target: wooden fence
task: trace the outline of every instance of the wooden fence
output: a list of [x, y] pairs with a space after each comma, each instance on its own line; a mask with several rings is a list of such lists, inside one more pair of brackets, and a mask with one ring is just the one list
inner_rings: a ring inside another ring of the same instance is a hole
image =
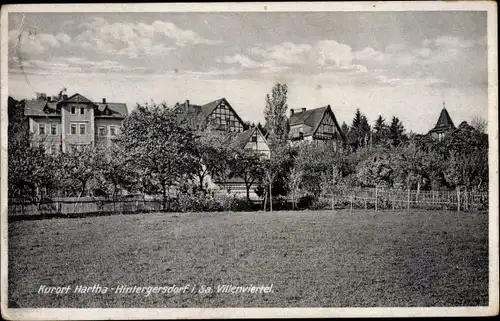
[[116, 213], [134, 213], [160, 211], [162, 207], [162, 200], [155, 200], [137, 199], [113, 201], [113, 200], [101, 198], [86, 198], [82, 199], [70, 198], [62, 198], [48, 202], [43, 202], [39, 204], [15, 201], [9, 201], [8, 208], [8, 215], [13, 218], [30, 217], [40, 217], [47, 216], [51, 217], [66, 216], [78, 216], [91, 214]]
[[[488, 193], [461, 190], [451, 191], [423, 191], [375, 188], [353, 188], [339, 190], [332, 194], [324, 196], [319, 199], [319, 207], [331, 209], [345, 208], [350, 209], [403, 210], [416, 209], [470, 211], [481, 211], [488, 210]], [[147, 199], [140, 196], [133, 198], [114, 201], [110, 199], [94, 197], [76, 198], [57, 198], [37, 204], [19, 200], [9, 200], [8, 209], [8, 216], [12, 219], [28, 219], [32, 218], [80, 216], [110, 214], [152, 212], [162, 210], [162, 201], [157, 199]], [[260, 203], [259, 199], [253, 202]]]
[[419, 209], [435, 209], [465, 211], [475, 211], [488, 210], [488, 193], [484, 192], [467, 191], [463, 189], [458, 189], [454, 191], [424, 191], [378, 188], [353, 188], [349, 189], [343, 189], [321, 198], [324, 204], [328, 203], [332, 209], [339, 207], [354, 209], [364, 208], [365, 209], [373, 209], [396, 210], [416, 208]]

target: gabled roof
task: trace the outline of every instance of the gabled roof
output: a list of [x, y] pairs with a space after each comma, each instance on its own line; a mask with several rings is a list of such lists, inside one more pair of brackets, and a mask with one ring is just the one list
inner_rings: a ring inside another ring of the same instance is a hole
[[[66, 103], [90, 103], [96, 107], [96, 117], [113, 118], [117, 117], [122, 118], [126, 117], [128, 114], [128, 110], [125, 103], [103, 103], [93, 102], [87, 98], [77, 93], [68, 98], [57, 101], [39, 100], [27, 100], [25, 106], [25, 110], [24, 112], [25, 116], [38, 116], [53, 117], [51, 116], [60, 117], [60, 105]], [[109, 115], [101, 114], [105, 109], [109, 109], [110, 113]]]
[[236, 138], [236, 143], [240, 148], [244, 148], [254, 133], [255, 132], [257, 131], [258, 135], [260, 133], [263, 138], [263, 136], [260, 132], [260, 131], [257, 127], [253, 127], [251, 128], [246, 130], [238, 134], [238, 135]]
[[332, 109], [329, 105], [321, 107], [307, 110], [299, 112], [295, 112], [291, 116], [289, 120], [291, 126], [302, 124], [305, 124], [309, 126], [309, 128], [304, 128], [303, 136], [307, 136], [312, 135], [316, 132], [324, 117], [327, 112], [331, 112], [332, 118], [336, 127], [343, 139], [345, 134], [343, 134], [334, 114]]
[[189, 103], [188, 107], [185, 103], [179, 103], [175, 104], [175, 109], [178, 113], [180, 120], [185, 120], [189, 119], [200, 123], [205, 121], [219, 105], [223, 102], [232, 110], [241, 123], [244, 123], [239, 116], [229, 103], [225, 98], [223, 98], [207, 103], [203, 105], [196, 105]]
[[432, 132], [450, 129], [454, 129], [455, 127], [453, 122], [449, 114], [446, 109], [447, 108], [443, 108], [441, 111], [440, 115], [437, 122], [435, 126], [430, 132]]
[[61, 101], [61, 102], [68, 103], [88, 103], [93, 104], [95, 103], [82, 95], [78, 93], [77, 93], [67, 98]]

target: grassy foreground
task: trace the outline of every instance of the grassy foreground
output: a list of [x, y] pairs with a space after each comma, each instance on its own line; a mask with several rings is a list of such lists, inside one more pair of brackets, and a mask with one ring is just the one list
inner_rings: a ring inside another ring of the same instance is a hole
[[[58, 219], [9, 223], [9, 302], [14, 302], [22, 308], [43, 307], [299, 307], [438, 306], [475, 306], [488, 304], [488, 214], [438, 211], [382, 212], [364, 211], [304, 212], [207, 213], [122, 215], [74, 219]], [[271, 293], [215, 293], [154, 294], [96, 293], [72, 293], [77, 285], [90, 286], [95, 284], [105, 287], [136, 286], [202, 285], [216, 287], [223, 284], [242, 286], [274, 285]], [[72, 286], [68, 294], [37, 294], [41, 285], [52, 286]]]

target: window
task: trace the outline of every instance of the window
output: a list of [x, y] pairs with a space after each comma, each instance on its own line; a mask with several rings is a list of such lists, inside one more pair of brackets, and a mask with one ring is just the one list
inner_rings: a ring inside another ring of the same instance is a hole
[[116, 134], [116, 127], [114, 126], [110, 126], [110, 136], [115, 136]]
[[251, 142], [253, 142], [257, 143], [257, 135], [258, 134], [254, 133], [251, 138]]
[[106, 136], [106, 128], [104, 127], [99, 127], [98, 130], [98, 136]]
[[57, 135], [57, 126], [55, 125], [51, 125], [51, 135]]
[[45, 129], [45, 124], [39, 124], [39, 135], [44, 135], [46, 134]]
[[85, 135], [86, 129], [86, 125], [84, 124], [80, 124], [79, 127], [79, 134], [81, 135]]
[[71, 124], [71, 133], [72, 135], [76, 135], [77, 133], [77, 125], [75, 124]]
[[76, 113], [76, 107], [71, 107], [71, 114], [75, 115]]
[[84, 115], [85, 113], [85, 108], [84, 107], [80, 107], [80, 115]]

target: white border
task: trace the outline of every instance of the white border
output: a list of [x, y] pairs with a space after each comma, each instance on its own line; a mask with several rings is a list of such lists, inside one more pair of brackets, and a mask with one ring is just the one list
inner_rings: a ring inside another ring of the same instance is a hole
[[[0, 169], [1, 183], [0, 187], [1, 221], [1, 304], [2, 316], [7, 319], [26, 320], [48, 320], [77, 319], [84, 320], [107, 319], [145, 319], [228, 318], [260, 318], [269, 317], [284, 318], [333, 316], [338, 317], [394, 317], [411, 316], [415, 317], [430, 316], [479, 316], [496, 315], [499, 311], [498, 214], [498, 105], [497, 28], [497, 2], [489, 1], [459, 2], [419, 2], [359, 2], [337, 3], [328, 2], [238, 3], [117, 4], [77, 4], [57, 5], [53, 4], [29, 5], [10, 5], [2, 7], [0, 24], [1, 54], [1, 86], [0, 90], [1, 108], [0, 133]], [[110, 308], [106, 309], [8, 309], [7, 304], [7, 185], [7, 122], [8, 72], [7, 66], [8, 40], [7, 14], [11, 12], [170, 12], [276, 12], [299, 11], [305, 12], [326, 11], [438, 11], [487, 11], [488, 27], [488, 97], [489, 168], [490, 182], [489, 205], [489, 307], [413, 308], [232, 308], [141, 309]]]

